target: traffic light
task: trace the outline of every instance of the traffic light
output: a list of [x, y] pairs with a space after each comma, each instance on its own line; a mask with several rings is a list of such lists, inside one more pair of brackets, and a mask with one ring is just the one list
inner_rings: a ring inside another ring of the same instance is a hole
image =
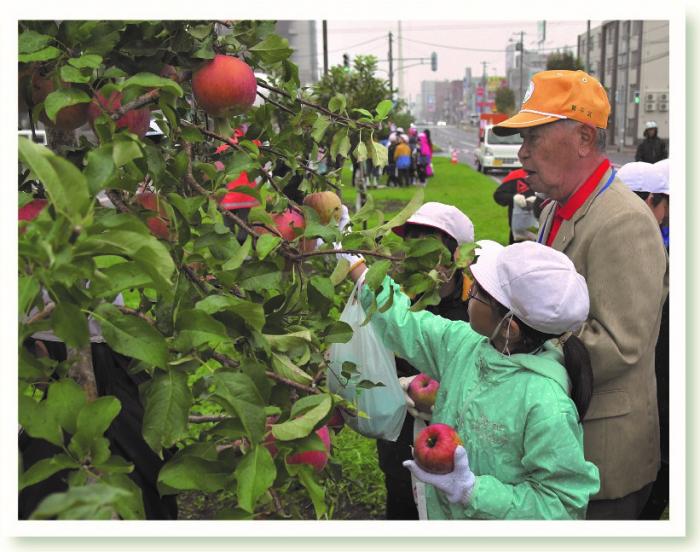
[[437, 54], [434, 52], [432, 52], [431, 55], [431, 70], [433, 71], [437, 71]]
[[343, 56], [343, 65], [345, 70], [348, 71], [350, 68], [350, 62], [349, 55], [346, 53], [344, 53]]
[[634, 103], [636, 104], [640, 104], [640, 93], [639, 91], [635, 91], [634, 94]]

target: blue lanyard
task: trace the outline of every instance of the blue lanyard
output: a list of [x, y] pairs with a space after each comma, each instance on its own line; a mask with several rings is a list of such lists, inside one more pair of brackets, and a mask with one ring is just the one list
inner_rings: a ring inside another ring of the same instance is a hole
[[[595, 199], [605, 191], [612, 183], [616, 175], [617, 170], [613, 168], [613, 169], [609, 178], [605, 185], [601, 188], [594, 198]], [[543, 243], [543, 236], [546, 225], [545, 223], [540, 230], [538, 238], [538, 243]]]

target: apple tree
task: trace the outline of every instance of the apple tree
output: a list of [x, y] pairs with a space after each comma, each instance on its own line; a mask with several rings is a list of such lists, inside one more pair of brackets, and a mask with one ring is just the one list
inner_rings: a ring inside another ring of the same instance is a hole
[[[130, 371], [148, 376], [139, 393], [144, 410], [142, 436], [153, 452], [175, 451], [157, 476], [160, 494], [233, 489], [238, 505], [220, 516], [241, 519], [293, 517], [283, 498], [289, 488], [305, 488], [319, 518], [328, 514], [324, 485], [330, 471], [285, 461], [294, 454], [328, 449], [317, 433], [337, 411], [363, 415], [326, 387], [326, 352], [330, 344], [349, 340], [351, 328], [337, 319], [348, 294], [347, 261], [336, 261], [333, 243], [364, 255], [370, 268], [366, 281], [374, 290], [389, 271], [424, 305], [438, 302], [437, 289], [448, 253], [436, 239], [406, 244], [390, 230], [401, 223], [421, 204], [419, 194], [389, 221], [370, 201], [351, 217], [354, 230], [341, 234], [334, 219], [324, 224], [317, 211], [282, 192], [295, 176], [302, 195], [325, 190], [341, 194], [341, 169], [320, 174], [315, 168], [320, 143], [330, 143], [325, 155], [337, 160], [372, 158], [377, 165], [385, 164], [386, 151], [374, 138], [391, 109], [391, 101], [382, 98], [371, 109], [351, 110], [340, 93], [320, 104], [300, 83], [287, 41], [276, 34], [273, 21], [19, 21], [19, 108], [30, 112], [33, 125], [43, 122], [49, 134], [49, 148], [22, 137], [19, 141], [19, 208], [30, 205], [37, 187], [44, 189], [46, 206], [33, 219], [19, 222], [19, 351], [18, 388], [20, 429], [61, 449], [59, 453], [20, 470], [19, 488], [27, 488], [64, 469], [69, 488], [46, 497], [31, 515], [37, 519], [138, 519], [144, 516], [139, 490], [128, 477], [134, 465], [112, 451], [104, 434], [123, 406], [114, 396], [98, 394], [90, 356], [90, 328], [96, 321], [109, 348], [132, 359]], [[234, 98], [216, 97], [216, 86], [201, 103], [193, 92], [193, 78], [221, 55], [237, 59], [206, 79], [225, 91], [239, 76], [226, 74], [227, 66], [254, 70], [253, 86]], [[227, 210], [220, 203], [229, 183], [244, 171], [255, 185], [245, 190], [258, 203], [246, 213]], [[61, 363], [24, 345], [36, 332], [51, 332], [67, 345], [68, 357]], [[290, 229], [279, 226], [280, 214], [295, 212], [303, 221]], [[163, 131], [159, 142], [147, 134], [151, 120]]]

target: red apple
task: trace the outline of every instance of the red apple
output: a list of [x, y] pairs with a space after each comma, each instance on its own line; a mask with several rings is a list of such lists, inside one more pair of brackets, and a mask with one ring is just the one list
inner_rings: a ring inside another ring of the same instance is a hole
[[[277, 232], [275, 234], [289, 242], [296, 238], [295, 229], [303, 230], [305, 227], [305, 221], [303, 215], [292, 209], [287, 209], [281, 213], [272, 216]], [[253, 224], [253, 229], [259, 234], [272, 233], [267, 229], [262, 226]]]
[[408, 388], [408, 395], [414, 402], [417, 409], [422, 412], [431, 413], [431, 408], [435, 402], [440, 383], [431, 378], [427, 374], [421, 373], [414, 378]]
[[18, 221], [30, 221], [34, 220], [47, 205], [48, 201], [45, 199], [34, 199], [22, 207], [18, 211]]
[[147, 225], [152, 233], [157, 237], [164, 240], [170, 240], [171, 237], [168, 222], [167, 220], [157, 216], [149, 217], [146, 221]]
[[[148, 107], [143, 107], [138, 109], [130, 110], [116, 121], [117, 128], [126, 128], [143, 139], [150, 126], [150, 111]], [[108, 113], [113, 113], [121, 107], [122, 95], [119, 91], [113, 91], [107, 99], [102, 93], [98, 92], [89, 106], [88, 111], [89, 120], [91, 124], [105, 111]]]
[[[224, 209], [231, 210], [254, 207], [260, 205], [259, 201], [254, 197], [245, 193], [244, 191], [235, 191], [239, 188], [245, 189], [246, 187], [251, 188], [255, 188], [255, 181], [249, 181], [247, 172], [242, 171], [236, 179], [227, 183], [227, 189], [230, 191], [224, 195], [220, 200], [220, 204]], [[222, 163], [221, 167], [223, 170], [224, 166]], [[220, 163], [220, 160], [214, 163]]]
[[414, 447], [414, 457], [417, 463], [423, 470], [435, 474], [443, 474], [450, 473], [454, 468], [454, 454], [455, 450], [462, 442], [458, 434], [453, 428], [446, 424], [436, 423], [428, 426], [419, 433], [415, 440]]
[[337, 407], [332, 412], [331, 416], [327, 422], [327, 426], [337, 432], [344, 427], [344, 419], [341, 412]]
[[198, 105], [213, 117], [222, 117], [239, 114], [248, 110], [253, 104], [256, 98], [257, 84], [255, 76], [251, 67], [241, 60], [235, 57], [218, 54], [192, 75], [192, 90]]
[[[55, 123], [50, 120], [47, 116], [43, 109], [40, 118], [45, 125], [54, 127], [60, 130], [67, 131], [74, 130], [87, 122], [88, 118], [88, 103], [80, 103], [65, 107], [57, 112]], [[51, 79], [41, 75], [37, 70], [32, 74], [31, 85], [31, 100], [33, 105], [43, 102], [49, 94], [55, 90], [55, 84]], [[63, 86], [70, 87], [69, 83]]]
[[318, 213], [322, 223], [327, 225], [332, 218], [337, 222], [340, 218], [341, 214], [341, 200], [333, 191], [324, 191], [310, 194], [304, 198], [303, 203], [311, 207]]
[[315, 432], [321, 439], [324, 445], [325, 451], [319, 451], [315, 450], [296, 453], [291, 455], [286, 458], [286, 462], [289, 464], [307, 464], [312, 466], [316, 471], [320, 471], [326, 466], [331, 447], [329, 431], [327, 426], [324, 426]]
[[156, 212], [162, 217], [167, 218], [167, 212], [163, 204], [155, 193], [148, 191], [144, 191], [144, 192], [136, 194], [135, 198], [138, 203], [145, 209]]

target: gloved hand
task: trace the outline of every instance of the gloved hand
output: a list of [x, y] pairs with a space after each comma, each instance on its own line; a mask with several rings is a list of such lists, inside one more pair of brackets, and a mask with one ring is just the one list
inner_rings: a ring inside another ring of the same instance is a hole
[[526, 197], [522, 194], [515, 194], [513, 197], [513, 204], [521, 208], [526, 208], [527, 202]]
[[532, 207], [534, 204], [537, 198], [535, 195], [531, 195], [526, 198], [526, 201], [529, 207]]
[[415, 477], [425, 483], [432, 485], [443, 493], [451, 503], [457, 503], [467, 506], [476, 480], [474, 474], [470, 469], [466, 449], [460, 445], [455, 449], [454, 458], [454, 467], [453, 471], [447, 474], [439, 475], [429, 473], [423, 470], [412, 460], [407, 460], [403, 462], [403, 466], [410, 470]]
[[431, 413], [427, 413], [420, 411], [415, 407], [415, 403], [409, 395], [408, 392], [408, 388], [416, 375], [412, 376], [406, 377], [399, 377], [398, 380], [404, 394], [404, 398], [407, 408], [408, 413], [415, 418], [421, 419], [427, 422], [430, 422], [432, 418], [432, 406], [431, 409]]

